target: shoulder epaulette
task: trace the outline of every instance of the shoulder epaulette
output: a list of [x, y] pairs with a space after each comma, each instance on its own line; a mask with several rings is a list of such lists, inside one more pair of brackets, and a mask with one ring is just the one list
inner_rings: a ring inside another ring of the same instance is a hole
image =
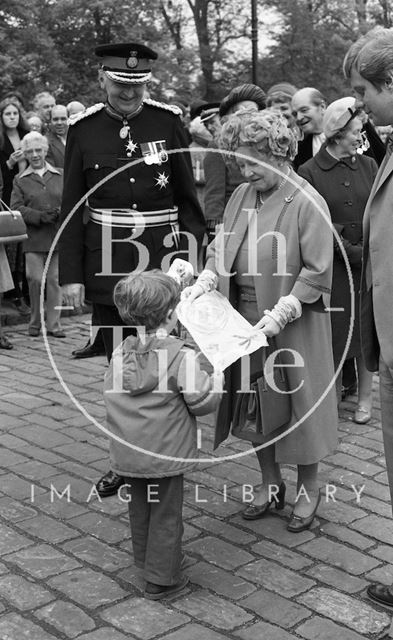
[[148, 98], [145, 98], [143, 101], [144, 104], [172, 112], [176, 115], [182, 115], [182, 111], [178, 106], [164, 103]]
[[85, 111], [77, 113], [72, 116], [68, 119], [68, 123], [69, 125], [73, 125], [80, 120], [90, 116], [104, 108], [104, 103], [97, 103], [87, 108]]

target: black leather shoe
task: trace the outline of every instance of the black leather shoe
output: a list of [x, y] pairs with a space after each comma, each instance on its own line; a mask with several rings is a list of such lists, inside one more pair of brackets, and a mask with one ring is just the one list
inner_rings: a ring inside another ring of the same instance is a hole
[[77, 359], [88, 358], [98, 356], [105, 355], [105, 351], [104, 347], [98, 347], [93, 343], [92, 345], [89, 341], [85, 346], [79, 349], [72, 351], [72, 355]]
[[277, 510], [283, 509], [285, 505], [285, 500], [286, 486], [284, 482], [281, 482], [279, 489], [276, 496], [273, 496], [271, 500], [266, 502], [262, 505], [258, 505], [250, 504], [242, 513], [243, 519], [248, 520], [255, 520], [263, 517], [270, 507], [275, 504]]
[[103, 476], [100, 479], [95, 485], [98, 493], [102, 497], [108, 497], [117, 494], [118, 489], [125, 483], [124, 478], [118, 475], [114, 472], [110, 470]]
[[389, 607], [393, 607], [393, 598], [392, 587], [390, 587], [379, 583], [377, 584], [371, 584], [367, 589], [367, 595], [373, 600], [381, 604]]

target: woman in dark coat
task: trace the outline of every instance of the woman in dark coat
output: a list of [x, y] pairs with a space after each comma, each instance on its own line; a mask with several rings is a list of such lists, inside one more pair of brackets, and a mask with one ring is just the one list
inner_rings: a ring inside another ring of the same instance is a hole
[[[350, 265], [353, 280], [355, 303], [354, 325], [353, 332], [346, 358], [355, 357], [358, 376], [358, 404], [354, 418], [355, 422], [364, 423], [370, 421], [372, 398], [372, 375], [366, 369], [361, 355], [359, 321], [359, 298], [362, 252], [362, 221], [364, 211], [377, 170], [377, 164], [373, 159], [357, 153], [362, 142], [362, 123], [361, 114], [355, 110], [355, 98], [347, 97], [335, 101], [327, 108], [323, 124], [327, 142], [314, 157], [299, 168], [298, 173], [314, 186], [327, 202], [330, 210], [332, 220], [341, 238]], [[351, 316], [351, 290], [347, 269], [339, 243], [335, 243], [335, 247], [331, 307], [343, 310], [331, 312], [334, 356], [336, 368], [340, 365], [347, 342]], [[337, 387], [341, 396], [341, 380]]]
[[[23, 117], [19, 101], [13, 97], [4, 99], [0, 103], [0, 165], [3, 181], [3, 190], [2, 199], [9, 207], [10, 203], [14, 177], [21, 171], [26, 168], [27, 164], [21, 149], [21, 141], [24, 135], [29, 131]], [[14, 284], [13, 296], [15, 305], [19, 311], [24, 315], [30, 311], [23, 299], [21, 285], [24, 274], [24, 264], [22, 248], [22, 242], [5, 246]]]

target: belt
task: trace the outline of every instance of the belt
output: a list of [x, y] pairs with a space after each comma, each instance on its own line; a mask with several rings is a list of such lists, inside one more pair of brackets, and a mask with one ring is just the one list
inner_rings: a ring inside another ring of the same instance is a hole
[[89, 206], [89, 218], [94, 222], [103, 226], [120, 227], [139, 227], [143, 228], [150, 227], [157, 227], [167, 225], [177, 225], [178, 221], [178, 208], [176, 207], [169, 209], [150, 211], [140, 211], [132, 209], [96, 209]]
[[255, 290], [253, 291], [251, 287], [240, 287], [239, 290], [239, 298], [245, 302], [251, 302], [256, 303], [257, 301]]

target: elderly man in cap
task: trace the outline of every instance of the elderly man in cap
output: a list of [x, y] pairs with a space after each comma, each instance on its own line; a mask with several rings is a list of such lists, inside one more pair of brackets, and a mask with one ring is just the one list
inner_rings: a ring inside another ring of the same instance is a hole
[[[393, 190], [393, 140], [388, 140], [386, 154], [377, 174], [365, 211], [363, 223], [363, 264], [361, 288], [361, 336], [363, 353], [367, 368], [372, 371], [379, 370], [382, 428], [390, 494], [393, 502], [393, 308], [393, 219], [392, 212]], [[377, 127], [393, 124], [393, 29], [374, 29], [361, 38], [351, 46], [344, 61], [344, 75], [349, 78], [357, 101], [357, 106], [365, 109]], [[383, 605], [393, 607], [393, 585], [373, 584], [368, 587], [367, 592], [370, 598]]]
[[[197, 199], [189, 154], [170, 151], [188, 148], [179, 108], [146, 98], [146, 87], [151, 77], [151, 60], [157, 59], [157, 53], [148, 47], [137, 43], [99, 45], [95, 51], [100, 60], [99, 83], [106, 94], [106, 102], [97, 104], [74, 116], [70, 122], [65, 157], [62, 219], [68, 221], [60, 240], [60, 277], [65, 305], [80, 308], [87, 298], [93, 305], [93, 314], [102, 330], [108, 361], [113, 351], [113, 328], [123, 324], [112, 299], [114, 285], [129, 272], [157, 268], [167, 269], [171, 259], [177, 255], [192, 262], [195, 267], [205, 231], [204, 218]], [[97, 482], [98, 493], [102, 496], [115, 495], [123, 480], [110, 471]]]

